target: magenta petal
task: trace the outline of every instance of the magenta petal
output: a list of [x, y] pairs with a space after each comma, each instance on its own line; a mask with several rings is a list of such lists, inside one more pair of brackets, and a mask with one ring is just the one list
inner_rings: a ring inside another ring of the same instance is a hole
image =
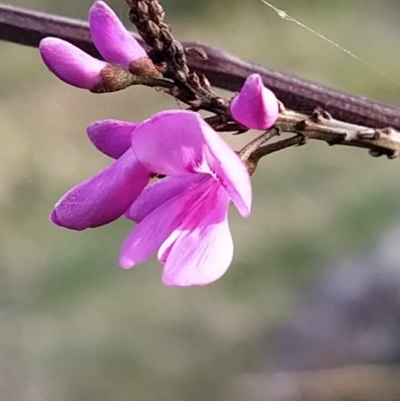
[[221, 277], [227, 270], [232, 260], [233, 254], [233, 243], [227, 219], [228, 199], [222, 188], [218, 192], [218, 199], [217, 204], [210, 208], [211, 204], [203, 205], [203, 212], [201, 221], [195, 222], [193, 227], [192, 222], [198, 218], [192, 214], [188, 216], [182, 224], [183, 229], [187, 223], [188, 225], [187, 229], [180, 234], [173, 244], [166, 248], [160, 257], [161, 260], [166, 259], [163, 271], [162, 279], [164, 284], [170, 286], [198, 286], [210, 284]]
[[91, 36], [96, 47], [107, 62], [118, 64], [127, 69], [132, 62], [147, 56], [146, 52], [131, 34], [124, 26], [112, 9], [105, 3], [101, 1], [96, 1], [89, 10], [89, 21]]
[[67, 83], [74, 86], [85, 89], [91, 89], [101, 83], [101, 71], [107, 64], [89, 55], [70, 43], [60, 39], [51, 37], [48, 37], [41, 40], [39, 46], [40, 54], [44, 63], [58, 78]]
[[251, 180], [246, 167], [239, 157], [228, 145], [208, 124], [201, 120], [202, 129], [202, 133], [207, 145], [209, 151], [206, 155], [207, 163], [216, 176], [221, 185], [223, 186], [231, 198], [232, 201], [242, 216], [247, 217], [250, 213], [252, 198]]
[[174, 110], [158, 113], [150, 119], [139, 125], [132, 136], [132, 146], [136, 155], [143, 165], [153, 172], [166, 175], [173, 176], [190, 174], [195, 172], [198, 166], [202, 164], [204, 157], [203, 157], [206, 144], [201, 131], [201, 117], [196, 113], [188, 111]]
[[150, 171], [171, 176], [176, 176], [194, 173], [206, 173], [216, 178], [225, 188], [242, 215], [246, 216], [250, 213], [251, 201], [251, 187], [250, 178], [246, 168], [237, 155], [203, 119], [196, 113], [189, 111], [168, 111], [159, 113], [149, 120], [139, 125], [132, 136], [132, 146], [138, 158]]
[[124, 155], [103, 171], [73, 188], [58, 201], [51, 215], [51, 220], [56, 224], [63, 227], [75, 230], [83, 230], [87, 228], [92, 228], [106, 224], [116, 219], [126, 212], [131, 203], [133, 202], [149, 181], [149, 172], [139, 163], [131, 150], [128, 150]]
[[176, 228], [181, 224], [197, 193], [196, 191], [187, 191], [164, 202], [162, 205], [155, 209], [142, 220], [123, 243], [120, 255], [119, 263], [122, 268], [130, 268], [141, 263], [157, 250]]
[[146, 187], [128, 210], [125, 216], [137, 223], [139, 223], [149, 214], [168, 200], [186, 191], [191, 191], [208, 177], [199, 174], [193, 175], [177, 177], [167, 177], [151, 184]]
[[102, 120], [93, 122], [87, 127], [87, 131], [89, 138], [96, 148], [106, 155], [116, 159], [122, 156], [131, 146], [131, 139], [132, 133], [136, 128], [138, 124], [126, 121], [114, 120], [108, 119], [110, 120]]
[[273, 92], [264, 86], [260, 75], [256, 74], [252, 74], [246, 79], [245, 83], [240, 92], [231, 102], [230, 109], [233, 117], [240, 123], [249, 128], [261, 130], [265, 130], [274, 125], [279, 113], [279, 108], [277, 99]]

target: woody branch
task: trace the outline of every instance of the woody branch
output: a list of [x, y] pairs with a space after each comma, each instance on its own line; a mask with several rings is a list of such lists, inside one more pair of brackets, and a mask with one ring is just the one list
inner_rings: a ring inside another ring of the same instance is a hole
[[[292, 146], [303, 144], [313, 139], [323, 141], [330, 145], [341, 145], [369, 149], [372, 156], [386, 155], [390, 158], [396, 158], [400, 153], [400, 109], [367, 99], [357, 97], [255, 65], [246, 62], [221, 50], [202, 44], [190, 42], [177, 42], [165, 26], [160, 25], [158, 34], [163, 33], [165, 42], [170, 42], [177, 58], [165, 67], [165, 77], [172, 78], [179, 83], [177, 97], [182, 99], [182, 93], [188, 92], [195, 87], [196, 91], [188, 103], [192, 109], [203, 108], [214, 111], [225, 119], [211, 120], [216, 129], [230, 131], [241, 129], [227, 118], [225, 101], [213, 92], [203, 77], [205, 74], [213, 86], [231, 90], [238, 90], [247, 76], [255, 72], [261, 75], [265, 84], [274, 91], [285, 106], [280, 113], [276, 126], [282, 132], [294, 133], [295, 137], [260, 146], [253, 150], [249, 159], [254, 163], [267, 154]], [[99, 57], [90, 39], [87, 24], [79, 21], [0, 4], [0, 39], [16, 43], [37, 47], [40, 40], [47, 36], [55, 36], [69, 41], [86, 51]], [[154, 47], [150, 54], [156, 62], [160, 53], [155, 51]], [[138, 27], [145, 40], [149, 32], [145, 32], [145, 27]], [[175, 64], [175, 76], [170, 66]], [[163, 49], [165, 54], [172, 49]], [[192, 48], [199, 50], [191, 53]], [[135, 21], [131, 11], [131, 20]], [[143, 2], [127, 2], [130, 3], [147, 3]], [[159, 22], [163, 23], [162, 17]]]

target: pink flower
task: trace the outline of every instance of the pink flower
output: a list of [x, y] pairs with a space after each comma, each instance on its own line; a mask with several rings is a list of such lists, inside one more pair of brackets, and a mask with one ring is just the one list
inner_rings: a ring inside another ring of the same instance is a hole
[[148, 58], [145, 51], [131, 34], [126, 29], [111, 8], [101, 1], [96, 1], [89, 10], [89, 20], [91, 36], [96, 47], [106, 62], [97, 59], [89, 55], [73, 45], [61, 39], [50, 37], [43, 39], [40, 43], [39, 48], [41, 57], [48, 68], [60, 79], [69, 84], [80, 88], [89, 89], [93, 89], [102, 82], [102, 72], [109, 63], [118, 65], [124, 69], [128, 70], [132, 63]]
[[[105, 120], [92, 123], [87, 129], [90, 140], [103, 153], [117, 160], [103, 171], [73, 188], [56, 205], [50, 218], [54, 223], [70, 229], [81, 230], [106, 224], [124, 215], [138, 224], [123, 244], [120, 257], [120, 265], [124, 268], [130, 268], [141, 263], [158, 250], [158, 258], [164, 264], [163, 281], [168, 286], [192, 286], [209, 284], [221, 277], [230, 265], [233, 255], [233, 244], [227, 220], [228, 205], [232, 202], [243, 216], [249, 216], [251, 201], [251, 184], [246, 168], [237, 155], [197, 113], [186, 111], [168, 111], [159, 113], [140, 124], [114, 120]], [[277, 101], [264, 102], [266, 90], [258, 78], [254, 77], [247, 80], [231, 110], [233, 117], [239, 121], [243, 118], [243, 110], [250, 109], [250, 103], [255, 104], [255, 113], [244, 115], [251, 126], [263, 120], [265, 115], [276, 116]], [[167, 177], [146, 187], [151, 174], [159, 174]], [[273, 117], [269, 117], [269, 125], [274, 123]]]
[[[76, 230], [81, 230], [106, 224], [124, 215], [138, 223], [122, 247], [120, 261], [122, 267], [129, 268], [142, 262], [159, 248], [159, 260], [164, 263], [163, 280], [166, 285], [177, 286], [205, 285], [214, 281], [224, 274], [231, 262], [233, 254], [233, 244], [227, 220], [228, 205], [231, 201], [243, 216], [249, 216], [251, 201], [251, 188], [250, 179], [245, 166], [236, 154], [198, 114], [190, 111], [169, 111], [160, 113], [140, 124], [114, 120], [95, 121], [87, 129], [90, 140], [100, 151], [118, 160], [103, 171], [73, 188], [57, 202], [50, 219], [59, 226]], [[145, 188], [149, 181], [150, 172], [168, 176]]]
[[131, 138], [137, 124], [113, 120], [105, 120], [91, 124], [88, 128], [88, 135], [94, 145], [104, 153], [117, 159], [109, 167], [73, 188], [58, 201], [50, 217], [52, 222], [63, 227], [75, 230], [82, 230], [97, 227], [111, 222], [123, 215], [148, 183], [150, 179], [150, 173], [138, 160], [130, 146]]
[[228, 205], [232, 202], [242, 216], [249, 216], [252, 197], [250, 179], [245, 166], [236, 154], [198, 114], [190, 111], [168, 111], [159, 113], [137, 127], [132, 136], [132, 147], [138, 161], [148, 170], [168, 177], [147, 187], [126, 213], [127, 217], [137, 222], [137, 226], [123, 244], [120, 257], [120, 265], [124, 268], [130, 268], [144, 261], [158, 249], [158, 258], [164, 265], [162, 277], [164, 284], [172, 286], [192, 286], [209, 284], [223, 275], [231, 263], [233, 252], [233, 244], [227, 220]]
[[256, 74], [251, 74], [246, 80], [239, 94], [231, 101], [230, 110], [235, 120], [247, 127], [252, 129], [265, 130], [273, 126], [275, 123], [279, 113], [279, 107], [277, 99], [274, 93], [263, 85], [260, 75]]

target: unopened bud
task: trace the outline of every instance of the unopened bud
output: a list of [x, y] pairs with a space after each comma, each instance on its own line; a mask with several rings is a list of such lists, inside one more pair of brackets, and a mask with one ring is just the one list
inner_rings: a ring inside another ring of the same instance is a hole
[[261, 130], [265, 130], [273, 126], [275, 123], [279, 113], [279, 106], [278, 101], [273, 92], [264, 86], [260, 75], [256, 74], [251, 74], [246, 80], [240, 92], [231, 102], [230, 107], [230, 111], [234, 119], [241, 124], [248, 128]]
[[142, 58], [147, 57], [147, 53], [132, 35], [124, 26], [115, 13], [107, 4], [102, 1], [96, 1], [92, 6], [89, 13], [89, 20], [91, 36], [96, 48], [107, 62], [120, 65], [128, 70], [131, 63]]
[[84, 89], [91, 89], [101, 83], [101, 70], [107, 66], [106, 62], [97, 59], [89, 55], [70, 43], [57, 38], [49, 37], [44, 39], [40, 42], [39, 49], [43, 61], [50, 71], [63, 81], [73, 86]]

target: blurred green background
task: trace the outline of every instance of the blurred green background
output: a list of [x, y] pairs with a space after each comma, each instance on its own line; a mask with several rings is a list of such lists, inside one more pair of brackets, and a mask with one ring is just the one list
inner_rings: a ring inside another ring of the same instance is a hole
[[[232, 385], [242, 373], [256, 372], [264, 355], [266, 333], [278, 327], [291, 313], [304, 287], [313, 281], [325, 266], [371, 247], [392, 221], [399, 218], [400, 165], [398, 161], [372, 158], [363, 150], [327, 146], [318, 142], [272, 155], [263, 160], [254, 178], [254, 205], [251, 218], [244, 220], [232, 209], [230, 217], [235, 244], [235, 258], [230, 270], [219, 282], [205, 288], [175, 289], [163, 287], [160, 280], [160, 267], [155, 258], [132, 270], [124, 271], [117, 265], [120, 244], [132, 228], [131, 223], [123, 220], [105, 227], [78, 233], [60, 229], [49, 223], [48, 215], [57, 199], [74, 185], [108, 165], [110, 161], [91, 146], [85, 134], [85, 127], [96, 119], [117, 118], [138, 121], [161, 109], [178, 107], [174, 99], [146, 88], [136, 88], [115, 94], [98, 96], [64, 85], [48, 72], [40, 60], [37, 50], [0, 42], [0, 290], [0, 373], [2, 400], [57, 401], [81, 401], [172, 400], [177, 401], [236, 400]], [[274, 12], [257, 0], [164, 0], [167, 15], [177, 38], [198, 40], [223, 48], [245, 59], [340, 89], [400, 106], [400, 86], [292, 23], [281, 20]], [[273, 0], [275, 5], [324, 35], [339, 43], [382, 72], [400, 81], [399, 3], [393, 0]], [[8, 3], [85, 19], [91, 1], [18, 0]], [[127, 11], [124, 1], [113, 0], [108, 2], [124, 19]], [[253, 136], [247, 135], [228, 139], [236, 149]]]

